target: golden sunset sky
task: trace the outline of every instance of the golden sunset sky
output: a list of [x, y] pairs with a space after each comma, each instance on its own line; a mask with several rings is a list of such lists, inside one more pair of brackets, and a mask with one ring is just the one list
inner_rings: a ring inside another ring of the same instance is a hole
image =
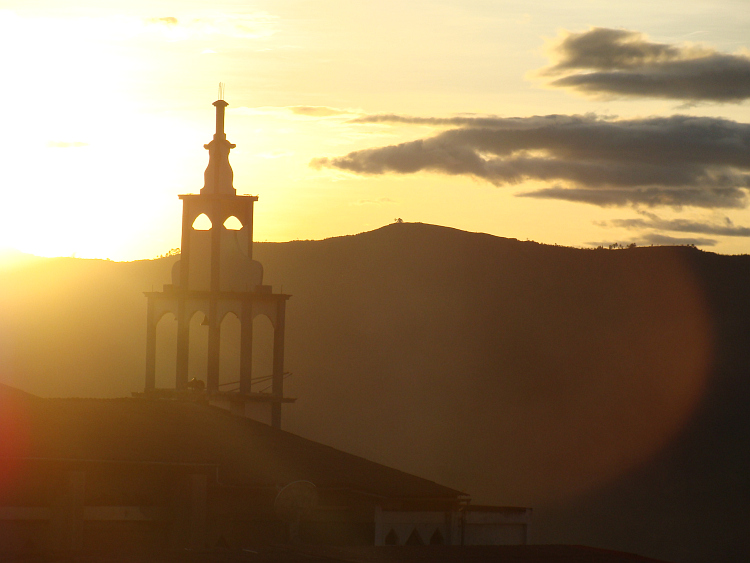
[[0, 246], [38, 255], [131, 259], [151, 258], [179, 246], [181, 206], [177, 194], [199, 192], [208, 156], [202, 145], [212, 139], [218, 82], [226, 83], [227, 138], [238, 146], [230, 155], [238, 193], [257, 195], [255, 239], [265, 242], [323, 238], [372, 230], [400, 218], [518, 239], [585, 247], [602, 244], [695, 244], [704, 249], [733, 254], [750, 252], [750, 9], [746, 0], [511, 0], [389, 0], [127, 1], [5, 0], [0, 4], [2, 159], [3, 220], [0, 224]]

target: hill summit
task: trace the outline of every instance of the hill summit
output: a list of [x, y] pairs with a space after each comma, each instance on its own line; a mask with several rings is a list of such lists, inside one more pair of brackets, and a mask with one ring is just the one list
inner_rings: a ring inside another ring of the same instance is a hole
[[[293, 295], [287, 315], [287, 391], [299, 401], [285, 410], [285, 429], [353, 453], [471, 492], [478, 502], [537, 506], [535, 541], [584, 543], [682, 561], [699, 561], [721, 529], [724, 555], [750, 553], [745, 535], [731, 533], [746, 516], [750, 492], [736, 477], [747, 473], [750, 432], [743, 406], [750, 391], [747, 381], [750, 257], [715, 255], [689, 247], [645, 247], [611, 250], [556, 247], [423, 224], [397, 223], [370, 232], [324, 240], [256, 244], [254, 257], [265, 266], [266, 281]], [[2, 277], [0, 286], [5, 314], [0, 321], [0, 365], [6, 383], [43, 396], [121, 396], [143, 388], [145, 301], [142, 292], [168, 282], [173, 256], [157, 260], [126, 263], [62, 258], [34, 260]], [[168, 358], [163, 359], [162, 385], [169, 384]]]

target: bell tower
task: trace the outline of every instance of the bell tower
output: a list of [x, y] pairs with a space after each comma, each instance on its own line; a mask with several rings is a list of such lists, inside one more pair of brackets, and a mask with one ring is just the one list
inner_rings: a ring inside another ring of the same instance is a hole
[[[273, 292], [271, 286], [263, 285], [263, 269], [261, 264], [253, 259], [253, 211], [257, 196], [238, 195], [233, 185], [233, 173], [229, 160], [229, 151], [237, 146], [227, 140], [224, 128], [226, 101], [219, 99], [213, 103], [216, 113], [216, 131], [211, 142], [203, 146], [209, 153], [209, 162], [204, 174], [204, 185], [199, 194], [180, 195], [183, 205], [181, 247], [180, 260], [173, 265], [172, 283], [165, 285], [162, 292], [148, 292], [145, 396], [156, 394], [156, 327], [162, 316], [171, 311], [177, 320], [177, 340], [175, 393], [188, 392], [188, 372], [190, 349], [190, 321], [195, 313], [203, 312], [208, 329], [208, 353], [205, 377], [205, 391], [210, 401], [226, 399], [235, 411], [246, 413], [247, 403], [254, 403], [254, 410], [268, 411], [268, 419], [273, 427], [281, 427], [281, 403], [294, 401], [283, 397], [285, 308], [289, 295]], [[273, 326], [273, 360], [271, 393], [252, 393], [253, 319], [259, 315], [267, 316]], [[222, 393], [219, 388], [221, 320], [229, 313], [234, 313], [240, 321], [240, 368], [238, 392]], [[241, 224], [240, 230], [229, 230], [224, 224], [233, 218]], [[211, 223], [208, 229], [195, 228], [198, 217]]]

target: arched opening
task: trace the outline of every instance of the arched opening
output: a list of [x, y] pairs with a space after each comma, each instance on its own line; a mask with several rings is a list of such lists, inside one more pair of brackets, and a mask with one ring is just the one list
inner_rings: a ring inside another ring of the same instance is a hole
[[240, 368], [241, 322], [235, 314], [231, 312], [225, 315], [221, 323], [220, 332], [220, 356], [219, 383], [221, 391], [234, 391], [239, 388]]
[[272, 383], [273, 361], [273, 346], [274, 328], [269, 318], [264, 315], [258, 315], [253, 320], [253, 341], [252, 378], [253, 380], [252, 391], [259, 392], [271, 392]]
[[397, 534], [394, 529], [391, 529], [384, 539], [384, 545], [398, 545], [399, 541], [398, 535]]
[[188, 382], [194, 378], [207, 384], [208, 334], [208, 326], [205, 313], [198, 311], [192, 315], [189, 325], [189, 344], [188, 367]]
[[407, 545], [420, 545], [418, 546], [424, 545], [424, 543], [418, 532], [415, 527], [404, 544]]
[[156, 328], [156, 351], [155, 374], [155, 384], [156, 388], [167, 388], [174, 389], [176, 385], [176, 361], [177, 339], [177, 324], [175, 315], [172, 313], [166, 313], [158, 320]]
[[431, 545], [441, 545], [445, 544], [443, 535], [441, 532], [439, 528], [434, 531], [434, 532], [431, 537], [429, 543]]
[[195, 219], [192, 225], [192, 229], [203, 231], [212, 229], [212, 223], [208, 216], [204, 212]]
[[243, 225], [238, 218], [234, 216], [229, 216], [222, 225], [228, 230], [235, 230], [237, 231], [242, 229]]

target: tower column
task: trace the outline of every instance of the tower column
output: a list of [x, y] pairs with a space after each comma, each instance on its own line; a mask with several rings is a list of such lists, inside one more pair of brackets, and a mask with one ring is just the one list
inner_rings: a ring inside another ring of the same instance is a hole
[[189, 341], [190, 319], [187, 314], [184, 298], [180, 298], [178, 302], [177, 323], [176, 370], [176, 389], [186, 389], [188, 381]]
[[248, 208], [246, 214], [246, 220], [243, 226], [247, 231], [247, 245], [246, 249], [247, 255], [251, 260], [253, 257], [253, 241], [254, 203], [253, 199], [247, 202]]
[[189, 219], [190, 216], [191, 206], [188, 201], [183, 201], [183, 214], [181, 236], [180, 263], [179, 287], [186, 290], [189, 286], [189, 260], [191, 252], [191, 244], [190, 246], [192, 227], [192, 223]]
[[[211, 298], [209, 304], [208, 320], [209, 324], [207, 370], [207, 378], [206, 385], [209, 393], [217, 393], [219, 389], [220, 357], [220, 329], [221, 321], [218, 317], [218, 304], [216, 295], [221, 289], [221, 242], [223, 227], [220, 220], [220, 204], [214, 200], [211, 205], [212, 212], [210, 217], [212, 225], [211, 232], [210, 283]], [[217, 113], [219, 108], [217, 105]]]
[[208, 347], [207, 370], [207, 377], [206, 386], [209, 393], [215, 393], [219, 391], [220, 350], [220, 320], [218, 317], [218, 304], [216, 298], [211, 298], [209, 307], [208, 320], [209, 324], [208, 331]]
[[221, 223], [220, 204], [216, 201], [212, 201], [210, 218], [212, 225], [210, 232], [211, 255], [210, 260], [210, 292], [221, 292], [221, 251], [222, 235], [225, 228]]
[[149, 297], [147, 307], [147, 321], [146, 344], [146, 366], [145, 389], [147, 391], [155, 389], [156, 352], [156, 323], [154, 317], [154, 299]]
[[253, 326], [252, 303], [245, 302], [242, 306], [240, 322], [241, 326], [240, 345], [240, 384], [239, 393], [244, 394], [251, 393], [253, 342]]
[[282, 298], [277, 300], [276, 322], [274, 328], [273, 361], [272, 386], [272, 394], [277, 400], [272, 403], [271, 425], [276, 428], [281, 428], [281, 400], [283, 396], [284, 353], [285, 317], [285, 310], [286, 300]]

